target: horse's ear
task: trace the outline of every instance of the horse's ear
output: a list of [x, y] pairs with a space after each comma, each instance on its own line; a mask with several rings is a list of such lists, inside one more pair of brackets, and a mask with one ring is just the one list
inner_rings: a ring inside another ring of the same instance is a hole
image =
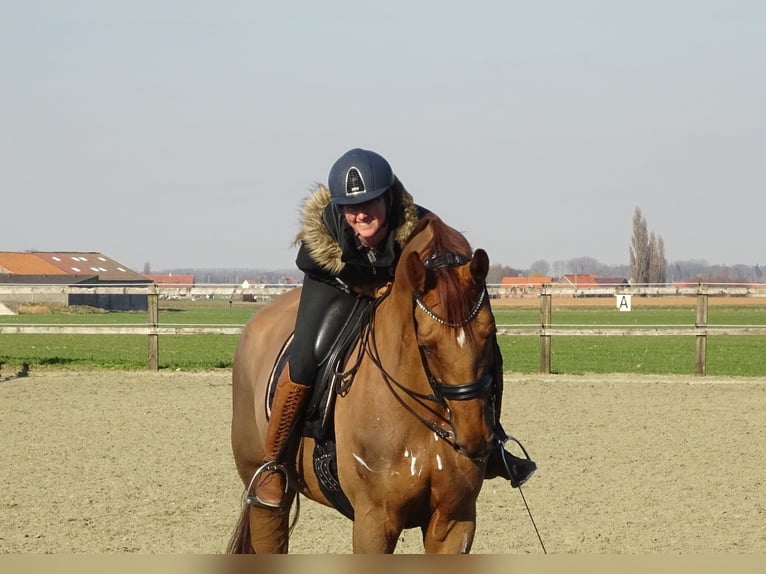
[[413, 251], [408, 254], [406, 258], [406, 275], [411, 283], [411, 291], [418, 293], [423, 293], [425, 290], [426, 277], [427, 271], [424, 264], [420, 259], [419, 254]]
[[410, 283], [409, 289], [416, 293], [422, 294], [434, 288], [435, 284], [435, 276], [433, 272], [428, 270], [421, 259], [419, 254], [415, 252], [410, 252], [403, 261], [406, 265], [406, 274]]
[[481, 249], [477, 249], [474, 254], [473, 258], [471, 259], [470, 266], [471, 273], [474, 278], [479, 281], [483, 281], [486, 279], [489, 269], [489, 257], [485, 250]]

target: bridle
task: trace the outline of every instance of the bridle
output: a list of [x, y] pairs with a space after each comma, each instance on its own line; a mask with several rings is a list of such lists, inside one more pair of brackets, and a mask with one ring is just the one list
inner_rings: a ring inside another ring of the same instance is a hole
[[[468, 400], [479, 398], [489, 392], [493, 382], [492, 374], [488, 373], [474, 381], [457, 385], [449, 385], [438, 380], [431, 372], [423, 348], [419, 346], [423, 366], [430, 385], [436, 396], [451, 400]], [[487, 296], [486, 284], [484, 285], [469, 313], [461, 320], [457, 322], [450, 322], [436, 314], [417, 293], [413, 293], [414, 304], [419, 308], [431, 319], [442, 325], [455, 328], [463, 326], [474, 320], [478, 314]], [[425, 267], [430, 270], [442, 267], [455, 267], [463, 265], [470, 261], [470, 257], [449, 252], [441, 255], [434, 254], [424, 262]]]
[[[377, 346], [374, 324], [376, 315], [374, 310], [362, 336], [362, 347], [355, 366], [352, 370], [342, 374], [346, 376], [357, 370], [362, 353], [366, 353], [377, 367], [382, 375], [392, 394], [407, 411], [441, 438], [456, 448], [453, 414], [446, 400], [469, 400], [483, 397], [490, 393], [495, 385], [492, 374], [488, 373], [476, 380], [456, 385], [445, 384], [433, 375], [423, 348], [419, 346], [422, 366], [431, 390], [430, 395], [415, 391], [397, 381], [383, 366]], [[468, 324], [475, 319], [487, 298], [486, 284], [484, 285], [469, 313], [457, 323], [452, 323], [438, 316], [422, 299], [417, 293], [413, 293], [414, 306], [420, 309], [431, 319], [445, 326], [458, 327]], [[423, 263], [430, 270], [445, 266], [452, 267], [460, 266], [470, 261], [470, 257], [451, 253], [432, 256]], [[430, 420], [416, 411], [403, 399], [402, 394], [409, 396], [426, 409], [436, 420]], [[378, 306], [388, 295], [388, 293], [375, 301], [374, 307]], [[350, 381], [343, 387], [348, 388]], [[445, 423], [450, 428], [444, 428]]]

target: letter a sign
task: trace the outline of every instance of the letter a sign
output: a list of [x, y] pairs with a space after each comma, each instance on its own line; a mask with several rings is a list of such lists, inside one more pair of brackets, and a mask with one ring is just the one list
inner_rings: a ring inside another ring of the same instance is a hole
[[621, 294], [616, 294], [616, 306], [619, 311], [631, 311], [631, 295]]

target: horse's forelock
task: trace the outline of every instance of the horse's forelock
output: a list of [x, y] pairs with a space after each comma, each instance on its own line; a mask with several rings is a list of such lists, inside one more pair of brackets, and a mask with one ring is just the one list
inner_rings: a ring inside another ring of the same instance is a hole
[[[430, 213], [421, 220], [412, 235], [408, 246], [418, 250], [419, 260], [424, 261], [434, 255], [438, 256], [450, 253], [462, 256], [468, 259], [472, 258], [472, 249], [470, 244], [463, 234], [446, 224], [440, 218]], [[445, 266], [431, 270], [436, 298], [441, 304], [440, 314], [448, 323], [461, 324], [470, 311], [475, 301], [477, 290], [474, 285], [469, 285], [455, 267]]]

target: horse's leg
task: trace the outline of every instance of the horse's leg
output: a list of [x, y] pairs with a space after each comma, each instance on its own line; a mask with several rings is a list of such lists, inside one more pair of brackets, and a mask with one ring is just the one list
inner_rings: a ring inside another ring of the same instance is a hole
[[433, 515], [424, 533], [424, 549], [427, 554], [466, 554], [470, 552], [475, 534], [476, 525], [475, 520], [475, 508], [473, 513], [465, 514], [458, 520], [455, 515], [445, 516], [437, 510]]
[[390, 554], [394, 552], [399, 537], [404, 527], [397, 521], [393, 520], [383, 509], [371, 507], [367, 512], [355, 509], [353, 528], [352, 548], [355, 554]]
[[276, 509], [269, 509], [251, 506], [249, 510], [251, 543], [256, 554], [287, 554], [289, 547], [289, 523], [290, 505], [284, 508]]

